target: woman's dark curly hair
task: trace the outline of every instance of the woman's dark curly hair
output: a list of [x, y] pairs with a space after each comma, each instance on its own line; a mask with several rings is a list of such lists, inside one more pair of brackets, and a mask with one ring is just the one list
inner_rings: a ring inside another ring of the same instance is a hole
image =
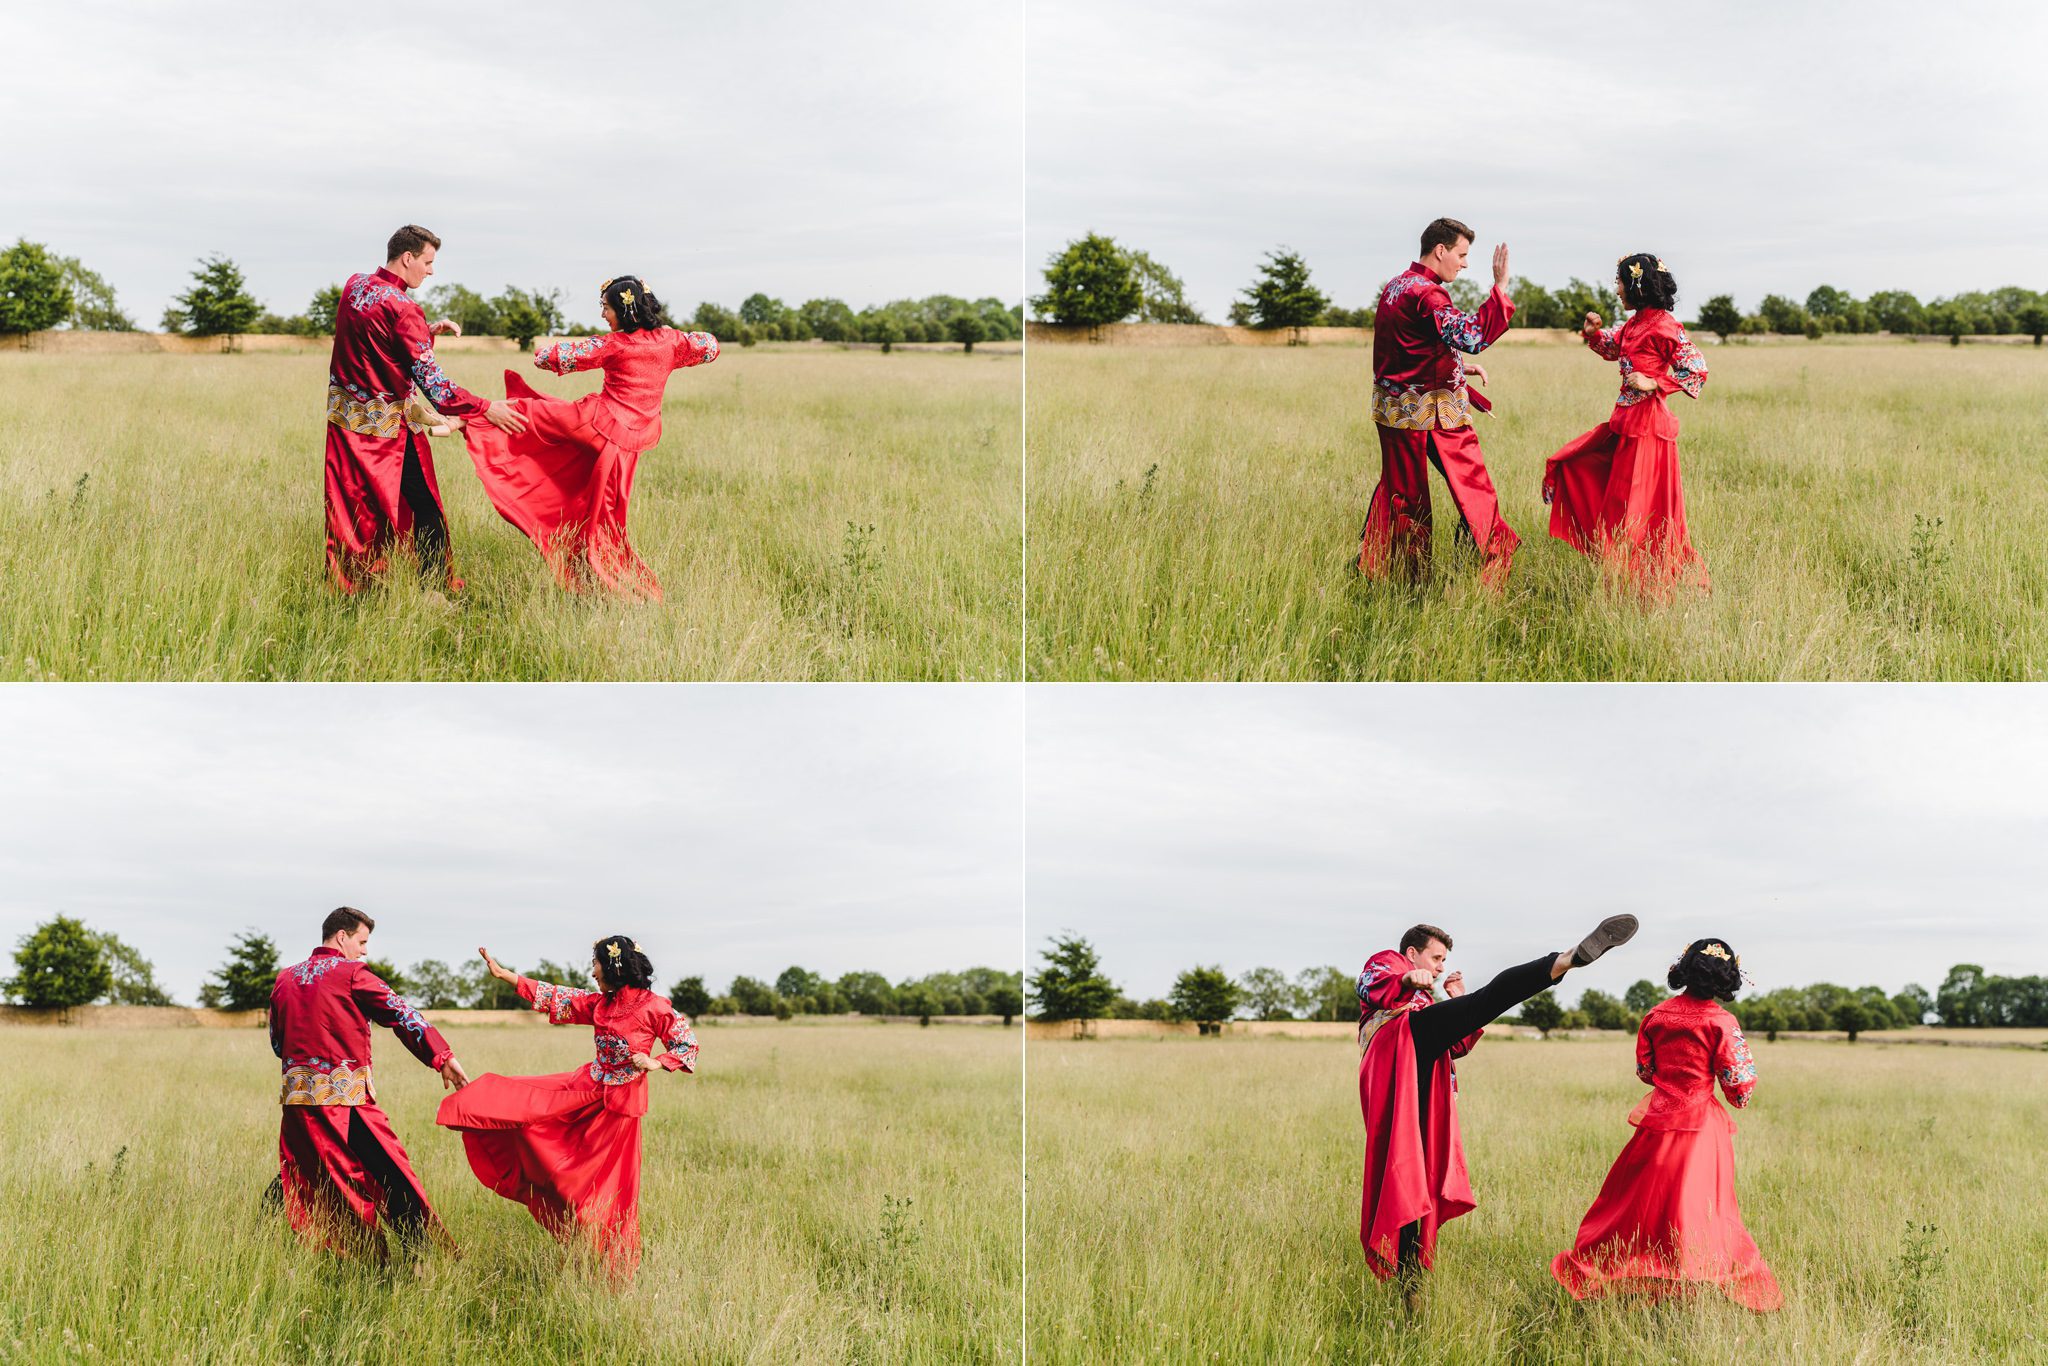
[[[1723, 940], [1712, 937], [1693, 941], [1670, 969], [1667, 980], [1670, 987], [1698, 998], [1732, 1001], [1742, 985], [1741, 973], [1733, 949]], [[1706, 952], [1709, 946], [1717, 946], [1725, 957]]]
[[601, 287], [601, 301], [612, 308], [618, 320], [619, 330], [628, 333], [671, 325], [662, 304], [637, 276], [624, 275], [605, 281]]
[[608, 997], [623, 987], [652, 988], [653, 970], [650, 961], [630, 936], [614, 935], [597, 941], [593, 948], [593, 957], [599, 972], [598, 984]]
[[1645, 307], [1672, 310], [1677, 300], [1677, 285], [1660, 258], [1650, 254], [1636, 254], [1623, 258], [1616, 267], [1624, 305], [1632, 311]]

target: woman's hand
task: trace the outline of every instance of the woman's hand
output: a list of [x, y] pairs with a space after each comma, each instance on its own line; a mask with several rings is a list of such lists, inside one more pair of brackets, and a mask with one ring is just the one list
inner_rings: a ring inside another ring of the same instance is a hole
[[1626, 386], [1640, 392], [1655, 392], [1659, 387], [1654, 379], [1639, 373], [1631, 372], [1627, 377]]
[[429, 330], [431, 335], [440, 336], [459, 336], [463, 334], [459, 322], [448, 318], [444, 318], [431, 323]]
[[658, 1065], [656, 1061], [649, 1053], [632, 1053], [629, 1060], [643, 1072], [650, 1072], [656, 1069]]
[[1597, 335], [1602, 329], [1602, 317], [1596, 312], [1587, 312], [1582, 327], [1582, 335], [1589, 338]]
[[480, 947], [479, 952], [491, 975], [509, 983], [516, 983], [519, 975], [506, 969], [500, 965], [487, 948]]
[[1482, 384], [1486, 382], [1488, 377], [1487, 373], [1483, 366], [1476, 362], [1468, 360], [1463, 364], [1463, 370], [1466, 378]]

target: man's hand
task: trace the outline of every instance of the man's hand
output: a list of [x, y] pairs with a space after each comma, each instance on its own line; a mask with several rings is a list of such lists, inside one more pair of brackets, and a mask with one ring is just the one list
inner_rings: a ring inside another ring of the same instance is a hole
[[1443, 980], [1442, 988], [1446, 997], [1458, 997], [1464, 995], [1466, 990], [1461, 972], [1453, 972]]
[[457, 1090], [469, 1083], [469, 1078], [457, 1059], [451, 1056], [438, 1070], [446, 1090]]
[[650, 1072], [656, 1069], [658, 1064], [650, 1054], [644, 1053], [632, 1053], [629, 1060], [643, 1072]]
[[1509, 248], [1504, 242], [1495, 247], [1492, 260], [1494, 286], [1505, 290], [1509, 277]]
[[507, 402], [502, 400], [495, 400], [490, 402], [485, 414], [486, 419], [493, 425], [513, 434], [523, 433], [527, 428], [527, 420]]
[[1474, 361], [1466, 360], [1463, 366], [1464, 373], [1468, 380], [1474, 380], [1483, 384], [1488, 378], [1487, 373], [1483, 366]]
[[458, 336], [463, 335], [460, 323], [452, 319], [444, 318], [432, 323], [429, 328], [430, 335], [443, 336], [449, 335]]
[[1435, 974], [1426, 968], [1417, 967], [1404, 974], [1402, 980], [1405, 985], [1413, 987], [1424, 988], [1432, 986], [1436, 979]]

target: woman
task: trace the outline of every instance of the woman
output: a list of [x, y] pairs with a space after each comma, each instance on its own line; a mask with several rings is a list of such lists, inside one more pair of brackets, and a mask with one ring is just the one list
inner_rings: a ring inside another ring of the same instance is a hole
[[1637, 1129], [1614, 1164], [1571, 1249], [1554, 1258], [1551, 1273], [1578, 1300], [1631, 1291], [1659, 1298], [1710, 1284], [1737, 1304], [1762, 1313], [1777, 1309], [1783, 1294], [1741, 1220], [1735, 1196], [1731, 1120], [1713, 1098], [1717, 1078], [1732, 1107], [1746, 1108], [1755, 1084], [1755, 1066], [1736, 1020], [1717, 1001], [1730, 1001], [1741, 986], [1739, 961], [1724, 940], [1704, 939], [1691, 943], [1670, 969], [1667, 982], [1681, 993], [1654, 1007], [1643, 1019], [1637, 1043], [1637, 1075], [1654, 1089], [1628, 1118]]
[[626, 529], [628, 505], [637, 459], [660, 440], [662, 400], [672, 370], [712, 362], [720, 354], [717, 339], [707, 332], [679, 332], [669, 325], [662, 305], [636, 276], [622, 276], [601, 285], [601, 309], [610, 333], [537, 347], [533, 364], [558, 374], [602, 368], [603, 388], [574, 402], [544, 395], [509, 370], [505, 372], [507, 399], [530, 423], [525, 433], [514, 435], [488, 423], [465, 423], [465, 439], [484, 488], [501, 514], [536, 544], [562, 583], [574, 592], [587, 577], [610, 591], [661, 600], [659, 580], [631, 548]]
[[[651, 990], [652, 965], [631, 938], [613, 935], [596, 943], [589, 971], [601, 990], [579, 990], [533, 980], [504, 969], [485, 948], [479, 950], [488, 969], [555, 1024], [590, 1024], [595, 1030], [595, 1060], [570, 1072], [536, 1077], [481, 1076], [443, 1101], [436, 1122], [461, 1131], [471, 1167], [487, 1188], [527, 1205], [534, 1218], [564, 1243], [580, 1236], [622, 1277], [631, 1277], [639, 1256], [637, 1205], [640, 1180], [640, 1120], [648, 1108], [646, 1074], [658, 1068], [693, 1072], [698, 1048], [690, 1020]], [[658, 1059], [651, 1054], [657, 1040], [667, 1049]]]
[[1616, 561], [1642, 588], [1653, 593], [1684, 579], [1708, 587], [1705, 565], [1689, 541], [1678, 462], [1678, 419], [1665, 407], [1664, 396], [1680, 391], [1697, 400], [1707, 376], [1707, 365], [1670, 310], [1676, 302], [1676, 285], [1661, 259], [1645, 254], [1623, 258], [1617, 269], [1617, 291], [1632, 314], [1626, 323], [1602, 331], [1598, 313], [1587, 313], [1581, 336], [1590, 349], [1620, 365], [1621, 389], [1609, 421], [1567, 444], [1547, 460], [1542, 496], [1551, 509], [1550, 534], [1583, 551]]

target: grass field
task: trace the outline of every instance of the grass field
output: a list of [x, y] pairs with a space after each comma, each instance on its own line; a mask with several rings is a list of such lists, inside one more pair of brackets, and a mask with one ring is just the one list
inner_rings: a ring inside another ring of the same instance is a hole
[[1479, 430], [1506, 517], [1524, 538], [1510, 590], [1498, 601], [1475, 584], [1476, 559], [1455, 547], [1456, 511], [1436, 476], [1437, 575], [1422, 588], [1360, 582], [1348, 571], [1380, 458], [1369, 410], [1370, 356], [1358, 347], [1129, 349], [1042, 345], [1030, 350], [1028, 378], [1028, 675], [1056, 679], [2014, 679], [2048, 674], [2048, 351], [2034, 348], [1816, 344], [1705, 347], [1713, 371], [1700, 402], [1675, 398], [1689, 520], [1715, 589], [1651, 611], [1603, 587], [1595, 567], [1549, 534], [1539, 489], [1546, 456], [1611, 412], [1616, 369], [1576, 345], [1500, 345], [1485, 355], [1496, 412]]
[[[1020, 633], [1020, 361], [1017, 355], [731, 348], [712, 366], [678, 373], [669, 384], [663, 442], [640, 461], [630, 535], [665, 585], [665, 605], [644, 606], [559, 592], [532, 546], [488, 505], [459, 437], [433, 443], [458, 565], [470, 587], [453, 611], [405, 571], [355, 602], [324, 587], [322, 492], [326, 352], [195, 356], [0, 354], [0, 677], [22, 679], [1014, 679]], [[501, 370], [523, 366], [519, 354], [449, 353], [444, 364], [458, 382], [488, 396], [502, 393]], [[556, 394], [583, 394], [597, 377], [539, 375], [535, 384]]]
[[1759, 1317], [1713, 1296], [1653, 1308], [1616, 1302], [1576, 1306], [1548, 1275], [1629, 1134], [1624, 1116], [1642, 1092], [1628, 1042], [1484, 1042], [1461, 1067], [1461, 1125], [1479, 1208], [1445, 1227], [1419, 1319], [1404, 1320], [1394, 1291], [1370, 1279], [1357, 1238], [1362, 1140], [1352, 1045], [1290, 1040], [1032, 1043], [1027, 1055], [1029, 1354], [1031, 1362], [1959, 1362], [2048, 1360], [2048, 1236], [2039, 1195], [2048, 1177], [2048, 1056], [2021, 1051], [1755, 1041], [1760, 1081], [1752, 1109], [1737, 1114], [1736, 1179], [1743, 1217], [1787, 1293], [1783, 1310]]
[[[277, 1066], [260, 1031], [1, 1029], [0, 1041], [0, 1362], [406, 1362], [1015, 1363], [1021, 1334], [1017, 1032], [1012, 1029], [862, 1025], [703, 1028], [699, 1075], [657, 1075], [643, 1134], [642, 1269], [624, 1294], [564, 1256], [521, 1207], [487, 1192], [468, 1170], [458, 1136], [431, 1123], [441, 1083], [387, 1039], [377, 1041], [379, 1095], [463, 1256], [429, 1255], [412, 1274], [336, 1260], [299, 1246], [259, 1197], [277, 1168]], [[562, 1071], [591, 1056], [588, 1029], [461, 1028], [447, 1032], [470, 1074]]]

